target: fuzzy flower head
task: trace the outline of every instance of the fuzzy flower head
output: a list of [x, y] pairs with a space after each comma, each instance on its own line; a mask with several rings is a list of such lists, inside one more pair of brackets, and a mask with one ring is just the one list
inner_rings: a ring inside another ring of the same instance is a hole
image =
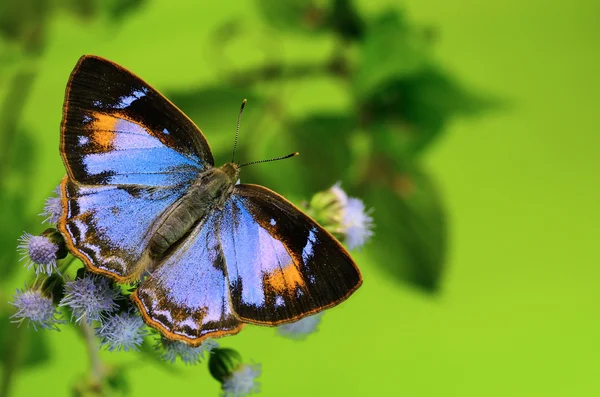
[[147, 333], [142, 318], [130, 312], [123, 312], [108, 317], [100, 328], [96, 328], [96, 333], [101, 339], [101, 345], [111, 351], [128, 351], [132, 350], [137, 351]]
[[20, 242], [18, 249], [22, 256], [21, 260], [25, 260], [27, 269], [35, 268], [36, 275], [45, 274], [49, 276], [56, 270], [56, 266], [57, 254], [59, 250], [59, 245], [52, 241], [50, 237], [42, 235], [38, 236], [34, 236], [28, 233], [24, 233], [19, 240]]
[[52, 196], [46, 199], [43, 212], [39, 215], [46, 217], [42, 223], [46, 223], [56, 224], [60, 218], [63, 210], [60, 195], [61, 197], [61, 190], [59, 184], [54, 191], [56, 196]]
[[358, 198], [349, 197], [338, 182], [326, 191], [316, 193], [311, 200], [306, 211], [312, 217], [327, 230], [335, 236], [346, 243], [349, 249], [359, 249], [368, 241], [373, 234], [372, 230], [374, 226], [373, 219], [370, 215], [371, 211], [366, 209], [364, 203]]
[[260, 364], [247, 364], [242, 361], [242, 357], [236, 350], [228, 348], [216, 348], [212, 350], [209, 362], [209, 370], [212, 376], [222, 384], [223, 397], [240, 397], [259, 392], [260, 384], [256, 381], [261, 373], [261, 368]]
[[222, 383], [223, 397], [240, 397], [260, 392], [260, 384], [257, 380], [261, 373], [261, 364], [242, 364]]
[[373, 219], [370, 215], [371, 210], [366, 210], [364, 204], [360, 199], [354, 198], [349, 198], [343, 212], [343, 219], [342, 223], [345, 236], [345, 241], [350, 250], [361, 248], [370, 238], [373, 234]]
[[53, 329], [58, 330], [57, 324], [65, 323], [59, 317], [57, 309], [54, 305], [51, 297], [45, 296], [41, 290], [35, 289], [17, 290], [11, 303], [17, 308], [17, 312], [11, 316], [14, 323], [22, 324], [24, 320], [28, 319], [28, 325], [30, 324], [37, 332], [37, 327], [48, 329]]
[[102, 321], [105, 315], [114, 311], [118, 306], [115, 300], [119, 297], [119, 293], [112, 287], [110, 280], [102, 276], [86, 272], [83, 277], [76, 279], [65, 284], [65, 294], [60, 304], [62, 306], [69, 306], [71, 309], [76, 322], [80, 322], [84, 317], [88, 324], [92, 321]]
[[168, 339], [161, 338], [158, 347], [162, 349], [163, 352], [161, 356], [164, 360], [174, 364], [178, 356], [185, 365], [195, 365], [204, 359], [204, 352], [209, 353], [214, 349], [218, 347], [218, 343], [211, 339], [207, 339], [199, 347], [193, 347], [183, 342], [166, 340]]
[[298, 339], [298, 340], [306, 338], [310, 334], [316, 332], [319, 324], [320, 324], [323, 312], [315, 315], [305, 317], [297, 321], [290, 323], [278, 326], [277, 330], [280, 335], [290, 339]]

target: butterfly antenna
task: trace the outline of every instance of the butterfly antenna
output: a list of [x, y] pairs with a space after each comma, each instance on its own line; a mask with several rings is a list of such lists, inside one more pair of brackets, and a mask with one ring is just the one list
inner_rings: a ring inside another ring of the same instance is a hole
[[295, 152], [288, 155], [280, 157], [264, 160], [255, 161], [243, 164], [239, 166], [240, 168], [246, 166], [254, 164], [281, 160], [293, 157], [299, 155], [299, 152]]
[[240, 111], [238, 117], [236, 131], [234, 145], [232, 156], [232, 163], [234, 162], [236, 149], [238, 140], [239, 131], [241, 119], [247, 99], [244, 99], [241, 105]]

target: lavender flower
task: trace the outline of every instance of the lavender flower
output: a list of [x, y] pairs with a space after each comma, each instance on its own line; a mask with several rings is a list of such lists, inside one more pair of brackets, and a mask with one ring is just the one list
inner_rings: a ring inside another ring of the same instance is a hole
[[223, 397], [240, 397], [260, 392], [260, 383], [256, 380], [261, 374], [261, 364], [243, 364], [236, 368], [229, 377], [222, 383]]
[[111, 351], [119, 351], [121, 350], [128, 351], [132, 350], [137, 351], [148, 331], [144, 327], [144, 323], [140, 317], [130, 312], [123, 312], [112, 316], [108, 317], [101, 327], [96, 329], [96, 333], [101, 339], [101, 345]]
[[44, 274], [51, 275], [53, 271], [57, 271], [56, 264], [57, 254], [60, 247], [56, 244], [47, 236], [34, 236], [28, 233], [24, 233], [19, 240], [20, 242], [18, 249], [22, 256], [21, 260], [25, 260], [27, 269], [31, 269], [33, 266], [37, 275]]
[[173, 363], [175, 363], [177, 356], [187, 365], [194, 365], [200, 362], [204, 359], [204, 352], [210, 353], [214, 349], [218, 347], [218, 343], [211, 339], [207, 339], [199, 347], [193, 347], [183, 342], [172, 341], [162, 338], [161, 339], [158, 347], [162, 347], [163, 353], [161, 357], [166, 361]]
[[305, 317], [295, 322], [290, 323], [278, 326], [277, 329], [278, 333], [283, 336], [292, 339], [303, 339], [310, 334], [316, 332], [317, 328], [320, 323], [323, 312], [315, 315]]
[[56, 307], [54, 305], [51, 297], [43, 295], [41, 291], [36, 289], [28, 290], [17, 290], [13, 298], [15, 302], [9, 302], [18, 309], [16, 313], [10, 317], [14, 319], [13, 322], [20, 325], [27, 318], [29, 326], [30, 323], [36, 331], [38, 326], [45, 329], [53, 329], [58, 330], [57, 324], [65, 323], [58, 318], [59, 314]]
[[209, 362], [209, 370], [212, 376], [221, 383], [223, 392], [222, 397], [242, 397], [259, 391], [259, 384], [256, 380], [261, 373], [261, 368], [260, 364], [249, 364], [243, 363], [241, 355], [236, 350], [228, 348], [216, 348], [212, 350]]
[[106, 313], [112, 313], [118, 306], [115, 301], [120, 294], [112, 287], [110, 280], [102, 276], [86, 272], [84, 276], [73, 281], [67, 282], [65, 286], [65, 295], [60, 304], [62, 306], [69, 306], [72, 310], [73, 316], [79, 323], [84, 317], [89, 324], [92, 321], [102, 321]]
[[366, 243], [373, 234], [372, 230], [374, 226], [372, 217], [370, 215], [371, 210], [366, 210], [364, 203], [358, 198], [349, 197], [345, 191], [341, 188], [341, 183], [338, 182], [326, 191], [316, 193], [311, 200], [306, 212], [320, 223], [323, 227], [346, 243], [349, 249], [359, 249]]
[[61, 189], [59, 184], [54, 191], [57, 197], [53, 196], [46, 199], [43, 212], [39, 215], [47, 217], [43, 222], [43, 223], [47, 222], [52, 224], [56, 224], [60, 218], [62, 214], [62, 204], [60, 196], [61, 196]]
[[366, 211], [364, 203], [360, 199], [354, 198], [349, 198], [344, 209], [343, 221], [342, 222], [345, 233], [345, 241], [350, 250], [362, 247], [369, 239], [373, 234], [372, 230], [373, 226], [373, 220], [369, 213], [372, 211]]

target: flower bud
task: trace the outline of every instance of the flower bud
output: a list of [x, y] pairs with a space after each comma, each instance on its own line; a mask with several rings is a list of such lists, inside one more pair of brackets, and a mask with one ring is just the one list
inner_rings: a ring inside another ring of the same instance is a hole
[[224, 397], [239, 397], [259, 392], [260, 384], [255, 380], [261, 373], [260, 364], [247, 364], [243, 363], [241, 355], [233, 349], [225, 348], [215, 348], [212, 352], [209, 362], [209, 370], [212, 376], [221, 383]]
[[38, 327], [46, 329], [52, 329], [59, 330], [57, 325], [65, 322], [59, 318], [59, 314], [52, 298], [52, 290], [60, 287], [59, 278], [61, 277], [57, 276], [53, 278], [47, 278], [37, 282], [30, 289], [17, 290], [13, 298], [13, 302], [9, 302], [17, 308], [17, 312], [11, 316], [14, 323], [22, 324], [26, 320], [36, 331]]
[[46, 217], [43, 222], [44, 223], [49, 222], [47, 223], [56, 224], [60, 218], [63, 210], [60, 195], [61, 197], [61, 191], [60, 185], [56, 187], [55, 192], [56, 196], [52, 196], [46, 199], [43, 212], [39, 215]]
[[55, 271], [57, 271], [56, 260], [66, 257], [68, 252], [62, 235], [55, 229], [49, 228], [43, 232], [40, 236], [34, 236], [26, 232], [21, 236], [18, 248], [22, 256], [21, 260], [25, 260], [27, 269], [35, 268], [36, 275], [45, 274], [49, 276]]
[[374, 226], [372, 217], [370, 215], [371, 210], [366, 210], [364, 203], [358, 198], [349, 197], [338, 182], [328, 190], [316, 193], [309, 203], [309, 207], [305, 212], [314, 219], [337, 238], [345, 242], [349, 249], [359, 249], [368, 241], [373, 234], [372, 230]]
[[115, 311], [118, 306], [116, 301], [120, 295], [113, 286], [111, 281], [106, 277], [85, 271], [80, 273], [78, 270], [78, 276], [75, 280], [67, 282], [64, 289], [65, 295], [60, 304], [62, 306], [69, 306], [72, 311], [72, 315], [76, 322], [80, 322], [84, 318], [89, 324], [92, 321], [102, 321], [107, 314]]
[[101, 339], [101, 345], [111, 351], [131, 351], [129, 350], [137, 351], [142, 343], [144, 338], [148, 333], [140, 316], [137, 315], [132, 312], [121, 312], [107, 317], [102, 326], [96, 329], [96, 333]]

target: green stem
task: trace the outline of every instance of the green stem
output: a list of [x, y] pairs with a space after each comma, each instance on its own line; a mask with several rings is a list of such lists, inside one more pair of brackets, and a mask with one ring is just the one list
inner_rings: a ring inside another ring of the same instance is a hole
[[101, 387], [105, 374], [104, 367], [100, 358], [99, 353], [98, 342], [91, 326], [87, 323], [87, 319], [85, 317], [80, 320], [80, 326], [84, 336], [90, 361], [90, 381], [94, 386]]
[[332, 74], [335, 76], [346, 77], [347, 71], [347, 59], [336, 55], [331, 59], [324, 63], [309, 63], [293, 65], [275, 64], [266, 65], [256, 68], [233, 74], [229, 79], [234, 84], [244, 86], [266, 81], [284, 79], [293, 79]]
[[24, 328], [12, 325], [7, 327], [6, 341], [3, 353], [3, 369], [0, 384], [0, 397], [8, 397], [10, 392], [11, 382], [14, 373], [20, 361], [21, 349], [21, 344], [24, 333]]

